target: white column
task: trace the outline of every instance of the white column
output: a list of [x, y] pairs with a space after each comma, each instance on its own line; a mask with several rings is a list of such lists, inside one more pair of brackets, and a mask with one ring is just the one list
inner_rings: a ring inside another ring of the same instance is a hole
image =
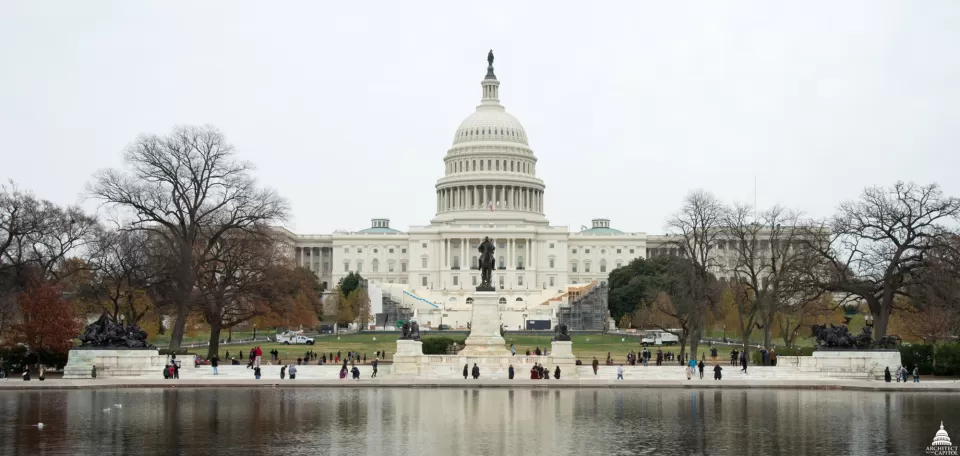
[[450, 263], [450, 248], [449, 243], [450, 245], [449, 239], [445, 239], [443, 243], [445, 250], [445, 263], [444, 267], [446, 268], [449, 267]]

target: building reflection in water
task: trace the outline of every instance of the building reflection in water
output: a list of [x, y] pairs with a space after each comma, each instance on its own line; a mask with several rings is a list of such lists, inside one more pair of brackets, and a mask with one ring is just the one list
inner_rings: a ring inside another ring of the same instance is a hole
[[[205, 454], [334, 454], [448, 455], [465, 454], [527, 455], [534, 454], [918, 454], [928, 445], [942, 420], [947, 428], [960, 430], [960, 399], [957, 395], [881, 393], [806, 390], [578, 389], [521, 388], [439, 389], [320, 388], [178, 389], [146, 389], [9, 392], [0, 393], [0, 435], [6, 452], [17, 454]], [[46, 425], [42, 431], [31, 425], [41, 421]]]

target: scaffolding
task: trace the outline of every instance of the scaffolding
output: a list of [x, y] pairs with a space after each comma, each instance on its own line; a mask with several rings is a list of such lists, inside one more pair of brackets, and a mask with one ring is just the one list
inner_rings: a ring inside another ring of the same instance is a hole
[[594, 281], [583, 287], [569, 289], [567, 293], [567, 303], [561, 305], [558, 316], [558, 322], [566, 324], [569, 330], [600, 331], [605, 330], [608, 311], [608, 290], [606, 284], [598, 281]]
[[382, 296], [382, 312], [376, 314], [375, 318], [377, 327], [395, 326], [398, 321], [408, 321], [413, 319], [413, 312], [412, 308], [405, 307], [401, 307], [400, 303], [389, 294], [384, 292]]

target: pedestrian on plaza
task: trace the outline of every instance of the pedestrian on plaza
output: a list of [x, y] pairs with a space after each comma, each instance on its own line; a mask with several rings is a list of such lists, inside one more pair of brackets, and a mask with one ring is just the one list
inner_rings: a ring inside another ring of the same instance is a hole
[[255, 379], [259, 380], [261, 377], [261, 371], [260, 367], [256, 367], [253, 369], [254, 373]]
[[465, 364], [462, 372], [464, 379], [467, 379], [469, 375], [469, 364]]
[[173, 371], [174, 379], [179, 379], [179, 369], [180, 371], [179, 363], [176, 363], [176, 361], [173, 365]]
[[597, 374], [598, 375], [599, 362], [595, 356], [592, 362], [592, 363], [592, 365], [593, 371], [596, 377]]
[[902, 366], [900, 366], [898, 365], [895, 371], [896, 377], [896, 382], [898, 382], [898, 384], [901, 380], [901, 372]]
[[472, 371], [472, 375], [475, 380], [479, 378], [480, 372], [480, 370], [476, 363], [475, 362]]
[[715, 380], [721, 380], [722, 376], [721, 371], [722, 371], [722, 367], [718, 364], [714, 366], [715, 377], [714, 375]]
[[617, 380], [622, 380], [624, 379], [623, 374], [624, 374], [624, 370], [622, 364], [618, 366], [617, 371]]
[[698, 363], [699, 375], [700, 379], [703, 379], [705, 364], [703, 359]]
[[887, 383], [891, 382], [892, 378], [889, 366], [885, 367], [884, 375], [884, 379]]
[[256, 366], [260, 366], [260, 364], [262, 356], [262, 351], [259, 345], [255, 349], [255, 356], [256, 356], [255, 360], [255, 364]]
[[287, 366], [283, 365], [285, 366], [281, 366], [280, 372], [280, 376], [281, 380], [285, 379]]
[[561, 375], [561, 371], [559, 366], [556, 366], [555, 369], [554, 374], [554, 378], [558, 380], [559, 380]]
[[746, 352], [747, 351], [744, 351], [740, 353], [740, 359], [741, 371], [745, 374], [747, 373], [748, 363]]
[[378, 368], [378, 359], [374, 359], [372, 362], [372, 374], [371, 378], [375, 378], [377, 376]]
[[91, 378], [96, 379], [97, 377], [97, 370], [95, 365], [92, 365], [91, 376]]
[[918, 366], [915, 366], [914, 370], [913, 371], [913, 379], [914, 383], [919, 383], [920, 379], [918, 378], [920, 377], [919, 372]]
[[210, 362], [214, 375], [218, 375], [218, 367], [219, 361], [218, 356], [214, 355]]
[[296, 366], [291, 364], [289, 370], [288, 369], [290, 380], [294, 380], [296, 377], [297, 370], [298, 370]]
[[514, 344], [511, 344], [510, 348], [511, 354], [511, 356], [515, 356], [516, 354], [516, 349]]
[[508, 370], [508, 377], [510, 380], [514, 379], [515, 373], [514, 365], [510, 364]]
[[358, 380], [360, 379], [360, 372], [359, 368], [354, 365], [352, 368], [351, 373], [352, 373], [353, 379]]
[[908, 370], [905, 365], [901, 369], [901, 374], [904, 383], [907, 383], [908, 375]]

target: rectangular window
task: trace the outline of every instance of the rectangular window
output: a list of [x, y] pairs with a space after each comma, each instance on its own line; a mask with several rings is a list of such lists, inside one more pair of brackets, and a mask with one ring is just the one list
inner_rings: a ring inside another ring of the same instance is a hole
[[392, 263], [388, 263], [388, 272], [389, 272], [393, 273], [395, 268], [393, 263], [391, 262]]
[[571, 282], [571, 284], [577, 284], [577, 280], [576, 279], [572, 279]]
[[552, 276], [550, 277], [549, 278], [549, 286], [551, 287], [555, 286], [555, 281], [553, 276]]
[[345, 262], [344, 265], [344, 272], [349, 272], [350, 268], [349, 262]]
[[401, 263], [401, 272], [407, 272], [407, 264], [405, 261]]
[[617, 254], [621, 254], [621, 249], [617, 249], [616, 252]]
[[428, 280], [427, 276], [422, 276], [421, 279], [421, 285], [424, 287], [428, 286], [427, 285], [427, 280]]
[[590, 263], [585, 263], [585, 265], [584, 269], [585, 273], [589, 273], [590, 271]]
[[523, 277], [524, 276], [520, 275], [518, 276], [517, 277], [517, 282], [518, 286], [523, 286]]
[[601, 263], [600, 267], [600, 271], [601, 273], [605, 273], [606, 271], [606, 265], [603, 263]]
[[363, 265], [362, 261], [358, 261], [357, 266], [357, 270], [355, 271], [359, 273], [362, 272], [362, 265]]
[[549, 261], [549, 266], [550, 268], [554, 268], [555, 266], [555, 260], [552, 258], [550, 258]]
[[458, 275], [457, 277], [456, 275], [452, 277], [452, 283], [454, 286], [458, 286], [459, 285], [458, 280]]
[[392, 254], [394, 253], [394, 249], [392, 248], [391, 247], [388, 251], [388, 253]]
[[422, 268], [424, 268], [424, 269], [428, 267], [428, 259], [427, 257], [423, 257], [422, 260]]
[[344, 253], [349, 253], [349, 248], [344, 248]]
[[549, 246], [550, 249], [553, 249], [554, 248], [554, 244], [552, 243], [550, 243]]
[[426, 249], [427, 247], [427, 243], [422, 243], [422, 248]]
[[571, 266], [571, 272], [575, 273], [579, 271], [577, 271], [578, 267], [576, 263], [572, 263]]
[[476, 276], [472, 276], [472, 285], [475, 286], [478, 284], [478, 277]]
[[502, 289], [504, 288], [504, 277], [505, 276], [501, 275], [499, 277], [499, 288]]
[[407, 279], [403, 278], [400, 279], [400, 284], [407, 284]]
[[585, 249], [585, 253], [588, 254], [590, 253], [590, 249]]
[[629, 252], [630, 254], [634, 254], [634, 249], [630, 249]]
[[[358, 248], [357, 251], [357, 253], [363, 253], [363, 249], [362, 248]], [[589, 253], [589, 252], [590, 251], [586, 252]]]
[[402, 248], [404, 249], [401, 249], [401, 253], [404, 254], [406, 254], [407, 253], [406, 248]]

